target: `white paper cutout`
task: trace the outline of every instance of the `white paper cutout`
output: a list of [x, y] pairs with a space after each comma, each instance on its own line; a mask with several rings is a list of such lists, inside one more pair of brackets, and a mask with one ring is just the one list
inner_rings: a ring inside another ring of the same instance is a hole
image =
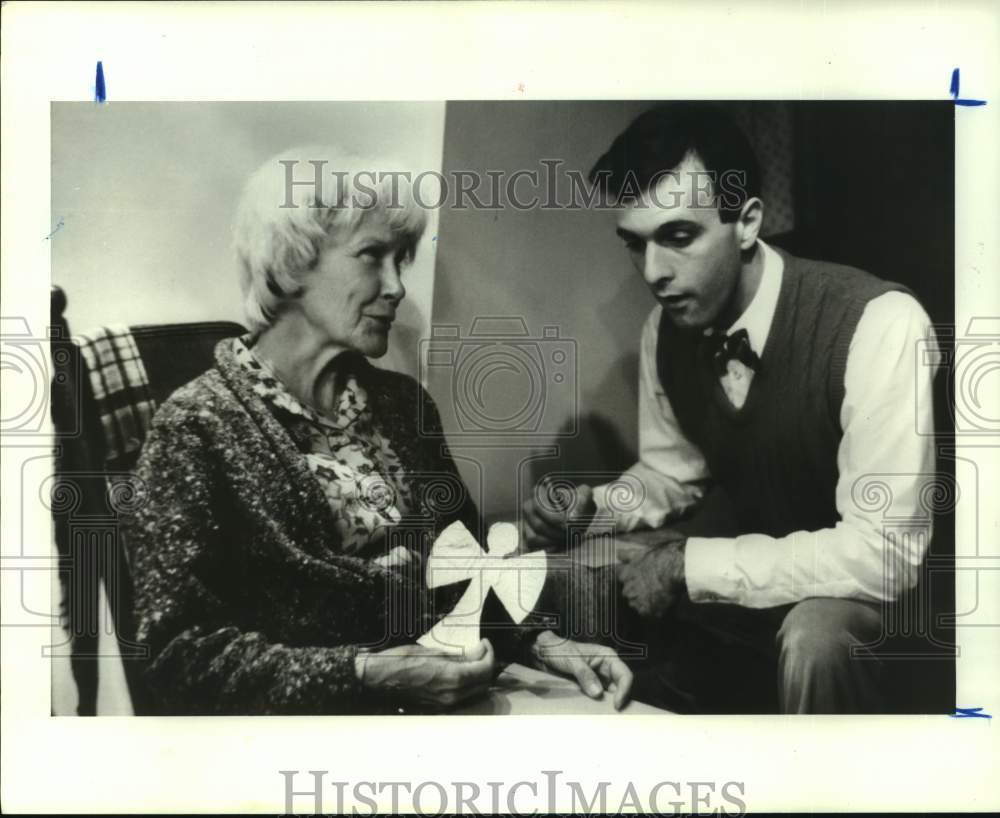
[[469, 586], [453, 609], [418, 641], [419, 645], [458, 654], [469, 654], [478, 644], [481, 637], [481, 615], [488, 591], [492, 589], [514, 622], [520, 624], [530, 614], [537, 602], [546, 578], [547, 558], [544, 550], [513, 556], [519, 545], [519, 535], [516, 526], [509, 523], [493, 524], [487, 535], [488, 554], [459, 520], [447, 527], [435, 541], [428, 559], [426, 579], [429, 589], [470, 580]]

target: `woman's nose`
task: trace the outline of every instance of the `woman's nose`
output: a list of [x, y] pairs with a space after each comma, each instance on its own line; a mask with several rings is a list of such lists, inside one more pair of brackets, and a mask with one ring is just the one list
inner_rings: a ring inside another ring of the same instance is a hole
[[383, 270], [381, 278], [382, 283], [381, 292], [382, 297], [399, 303], [405, 296], [406, 290], [401, 280], [400, 270], [398, 264], [393, 260], [389, 258], [383, 266]]

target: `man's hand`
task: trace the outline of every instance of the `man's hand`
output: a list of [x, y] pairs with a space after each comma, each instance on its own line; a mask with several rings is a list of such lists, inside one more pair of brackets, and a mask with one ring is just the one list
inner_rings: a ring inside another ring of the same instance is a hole
[[522, 506], [522, 542], [529, 549], [566, 547], [566, 532], [570, 523], [582, 526], [589, 525], [597, 510], [591, 486], [579, 485], [567, 491], [543, 481], [528, 500]]
[[560, 637], [551, 631], [543, 631], [532, 645], [532, 655], [538, 668], [575, 678], [581, 690], [591, 698], [600, 699], [605, 689], [613, 694], [614, 707], [620, 710], [628, 701], [634, 675], [612, 648], [602, 645], [577, 642]]
[[496, 661], [491, 643], [485, 639], [480, 642], [478, 651], [467, 658], [415, 645], [404, 645], [377, 652], [359, 654], [354, 664], [359, 679], [365, 687], [435, 709], [445, 709], [485, 694], [497, 672]]
[[621, 554], [622, 563], [617, 570], [617, 576], [622, 585], [623, 594], [631, 607], [642, 616], [659, 617], [666, 613], [686, 588], [684, 569], [684, 552], [687, 538], [677, 533], [677, 538], [653, 548], [641, 555], [630, 558]]

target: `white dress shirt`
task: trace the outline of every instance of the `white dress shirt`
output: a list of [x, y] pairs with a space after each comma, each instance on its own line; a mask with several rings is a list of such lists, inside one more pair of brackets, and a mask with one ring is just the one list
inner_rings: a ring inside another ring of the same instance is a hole
[[[836, 507], [841, 520], [832, 527], [815, 531], [796, 531], [779, 538], [751, 532], [734, 538], [692, 537], [687, 541], [685, 563], [687, 589], [692, 601], [723, 601], [754, 608], [772, 607], [812, 597], [834, 597], [879, 600], [894, 598], [914, 583], [931, 534], [931, 521], [918, 500], [934, 477], [933, 439], [918, 430], [932, 428], [932, 368], [917, 364], [918, 342], [932, 337], [929, 317], [913, 297], [893, 290], [868, 302], [849, 347], [840, 420], [843, 433], [837, 455]], [[661, 527], [699, 502], [711, 477], [704, 455], [683, 434], [657, 374], [656, 348], [662, 309], [656, 306], [643, 326], [640, 348], [639, 419], [639, 461], [625, 473], [643, 484], [646, 499], [634, 512], [617, 512], [609, 508], [607, 485], [594, 489], [599, 510], [613, 517], [619, 531]], [[763, 273], [757, 292], [746, 310], [728, 330], [746, 328], [753, 351], [762, 356], [769, 335], [783, 275], [783, 258], [762, 241]], [[894, 520], [909, 519], [908, 537], [886, 536], [884, 527], [888, 513]], [[888, 487], [891, 509], [880, 503], [863, 485], [877, 480]], [[725, 383], [734, 376], [732, 370], [721, 378], [727, 394], [744, 393], [748, 384]]]

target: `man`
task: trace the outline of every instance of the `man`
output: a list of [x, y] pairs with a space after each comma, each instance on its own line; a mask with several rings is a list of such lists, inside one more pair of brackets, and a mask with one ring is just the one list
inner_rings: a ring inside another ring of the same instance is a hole
[[[536, 547], [565, 542], [566, 525], [583, 523], [599, 512], [614, 520], [618, 530], [655, 529], [702, 506], [711, 485], [729, 510], [724, 523], [702, 514], [686, 535], [666, 529], [656, 547], [618, 569], [624, 596], [633, 609], [671, 640], [685, 621], [703, 626], [688, 664], [710, 655], [716, 666], [689, 678], [706, 679], [740, 669], [727, 646], [749, 646], [770, 658], [777, 671], [776, 703], [782, 712], [871, 712], [883, 709], [877, 660], [852, 657], [850, 649], [879, 639], [883, 606], [914, 585], [930, 536], [930, 520], [919, 498], [933, 476], [933, 444], [916, 432], [931, 406], [931, 370], [916, 364], [914, 351], [931, 330], [927, 315], [907, 289], [852, 268], [796, 258], [773, 248], [759, 238], [764, 209], [756, 161], [744, 136], [716, 107], [696, 103], [673, 103], [645, 112], [618, 138], [591, 171], [591, 181], [617, 200], [617, 231], [657, 301], [640, 338], [639, 462], [626, 473], [641, 483], [645, 498], [636, 512], [615, 511], [607, 487], [578, 487], [575, 500], [565, 513], [531, 499], [523, 508], [527, 544]], [[883, 507], [869, 496], [876, 479], [890, 483], [892, 514], [912, 518], [919, 528], [908, 542], [883, 537]]]

